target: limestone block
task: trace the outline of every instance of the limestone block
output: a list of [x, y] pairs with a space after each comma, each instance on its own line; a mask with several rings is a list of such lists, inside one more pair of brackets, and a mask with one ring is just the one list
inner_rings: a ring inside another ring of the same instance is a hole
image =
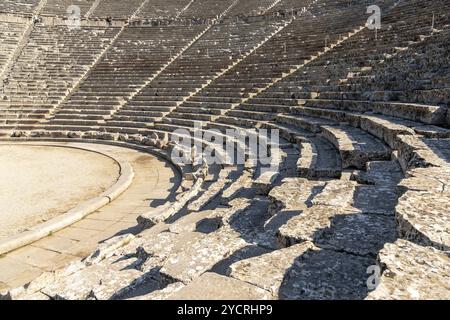
[[239, 261], [231, 265], [229, 275], [234, 278], [254, 285], [270, 292], [275, 296], [277, 296], [285, 275], [288, 271], [295, 263], [295, 261], [307, 251], [315, 247], [311, 242], [305, 242], [290, 247], [274, 251], [266, 254]]
[[399, 200], [396, 211], [396, 215], [398, 223], [398, 231], [400, 237], [416, 242], [423, 245], [432, 246], [442, 250], [450, 250], [450, 194], [446, 193], [442, 193], [407, 191]]
[[272, 299], [271, 294], [267, 291], [247, 283], [228, 277], [223, 276], [215, 273], [208, 272], [205, 273], [188, 285], [174, 293], [167, 298], [170, 300], [267, 300]]
[[378, 260], [378, 264], [385, 269], [380, 280], [378, 287], [368, 295], [367, 299], [372, 300], [432, 300], [439, 299], [446, 300], [450, 299], [450, 259], [447, 254], [430, 247], [423, 247], [404, 240], [398, 240], [394, 243], [390, 244], [386, 244], [379, 254]]

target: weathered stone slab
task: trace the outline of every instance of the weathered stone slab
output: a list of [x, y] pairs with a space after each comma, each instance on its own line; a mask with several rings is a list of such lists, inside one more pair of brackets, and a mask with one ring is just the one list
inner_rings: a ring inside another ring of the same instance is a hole
[[332, 225], [330, 219], [339, 213], [339, 209], [328, 206], [318, 205], [304, 211], [305, 212], [295, 216], [280, 227], [277, 233], [278, 242], [280, 247], [286, 247], [307, 241], [314, 241]]
[[327, 248], [349, 253], [363, 256], [370, 255], [376, 256], [378, 251], [382, 249], [385, 243], [396, 241], [396, 223], [394, 217], [389, 217], [376, 215], [356, 214], [350, 214], [348, 215], [337, 215], [332, 218], [330, 228], [326, 231], [317, 239], [316, 244], [323, 248]]
[[364, 115], [360, 117], [360, 125], [361, 129], [373, 135], [382, 141], [383, 141], [392, 148], [396, 149], [398, 144], [397, 139], [397, 135], [413, 135], [415, 131], [402, 124], [396, 119], [395, 120], [391, 118], [382, 116], [376, 116]]
[[450, 258], [444, 253], [430, 247], [423, 247], [404, 240], [399, 240], [392, 244], [386, 244], [379, 254], [378, 263], [385, 269], [381, 277], [378, 287], [368, 295], [367, 299], [374, 300], [429, 300], [441, 299], [446, 300], [450, 299]]
[[251, 189], [252, 183], [252, 173], [246, 170], [244, 170], [239, 178], [234, 182], [227, 188], [224, 190], [221, 196], [221, 203], [223, 204], [227, 204], [234, 199], [241, 196], [244, 192], [250, 189]]
[[242, 238], [249, 242], [253, 242], [256, 234], [260, 233], [263, 229], [265, 223], [269, 217], [268, 213], [269, 201], [264, 197], [256, 197], [251, 203], [245, 210], [238, 211], [232, 215], [226, 220], [225, 224], [232, 229], [240, 234]]
[[337, 180], [333, 180], [328, 182], [322, 192], [313, 198], [312, 203], [315, 205], [324, 205], [336, 207], [345, 208], [351, 207], [353, 203], [354, 193], [356, 189], [357, 183], [353, 181]]
[[205, 190], [204, 190], [202, 195], [197, 199], [188, 204], [187, 208], [189, 212], [194, 211], [199, 211], [202, 209], [212, 201], [231, 183], [230, 179], [224, 177], [220, 177], [219, 180], [213, 183]]
[[258, 195], [267, 195], [273, 187], [273, 185], [276, 180], [279, 176], [279, 172], [273, 171], [266, 171], [261, 174], [253, 183], [253, 187]]
[[381, 185], [397, 185], [403, 177], [403, 173], [400, 166], [397, 161], [378, 161], [368, 162], [366, 166], [366, 170], [357, 172], [352, 178], [353, 178], [360, 183], [364, 184]]
[[366, 297], [367, 293], [367, 268], [375, 263], [375, 259], [367, 258], [345, 253], [338, 252], [330, 250], [312, 249], [300, 256], [284, 276], [283, 282], [279, 290], [279, 298], [291, 300], [325, 300], [336, 299], [340, 300], [357, 299], [362, 299]]
[[257, 286], [271, 292], [274, 296], [278, 296], [278, 291], [282, 283], [284, 276], [293, 265], [296, 259], [315, 246], [310, 242], [304, 242], [304, 243], [296, 245], [283, 249], [277, 250], [255, 257], [243, 260], [235, 263], [230, 266], [230, 276], [237, 279]]
[[268, 196], [271, 202], [269, 213], [273, 215], [282, 210], [301, 210], [306, 208], [311, 205], [311, 202], [314, 196], [322, 190], [326, 182], [312, 181], [302, 178], [285, 178], [280, 186], [278, 186], [272, 189]]
[[205, 273], [185, 287], [169, 296], [168, 300], [268, 300], [273, 298], [269, 292], [245, 282], [213, 273], [208, 272]]
[[353, 207], [362, 213], [372, 214], [391, 215], [391, 216], [395, 214], [395, 208], [398, 201], [398, 196], [396, 190], [394, 186], [372, 186], [358, 185], [354, 193], [353, 203]]
[[450, 167], [430, 167], [426, 168], [416, 168], [409, 170], [407, 174], [407, 178], [403, 179], [399, 184], [398, 189], [403, 193], [409, 190], [416, 191], [424, 191], [440, 193], [449, 191], [450, 181]]
[[152, 227], [161, 222], [165, 221], [180, 212], [181, 209], [193, 199], [201, 193], [201, 187], [203, 183], [204, 179], [199, 177], [190, 190], [186, 192], [173, 203], [168, 203], [153, 210], [148, 213], [140, 215], [137, 219], [139, 225], [143, 228], [148, 228]]
[[322, 130], [323, 136], [331, 142], [340, 152], [342, 161], [342, 168], [347, 168], [354, 167], [358, 169], [364, 169], [367, 162], [375, 160], [386, 160], [390, 159], [390, 149], [383, 144], [383, 143], [372, 136], [359, 129], [346, 126], [337, 127], [331, 126], [322, 126]]
[[423, 245], [436, 247], [441, 250], [450, 250], [450, 194], [445, 193], [421, 192], [407, 191], [399, 200], [396, 215], [398, 223], [398, 231], [400, 237]]
[[402, 167], [403, 171], [407, 171], [409, 169], [421, 167], [424, 168], [432, 166], [439, 167], [444, 167], [447, 165], [445, 160], [441, 158], [424, 143], [420, 138], [416, 136], [404, 135], [400, 135], [397, 137], [399, 141], [398, 147], [399, 155], [399, 161]]
[[215, 210], [209, 210], [191, 213], [181, 218], [169, 226], [169, 231], [175, 233], [192, 232], [197, 231], [207, 233], [204, 231], [206, 229], [211, 231], [211, 232], [216, 230], [222, 225], [222, 221], [220, 217], [222, 212], [227, 211], [223, 207]]
[[[104, 275], [101, 279], [99, 283], [92, 287], [89, 297], [91, 299], [101, 300], [120, 299], [127, 293], [131, 292], [143, 282], [145, 281], [147, 282], [152, 281], [146, 278], [140, 271], [133, 269], [128, 269], [120, 272], [113, 273], [109, 276]], [[156, 282], [154, 286], [157, 286]]]
[[180, 234], [176, 234], [169, 232], [164, 232], [153, 238], [145, 239], [137, 249], [137, 253], [141, 253], [145, 255], [143, 264], [142, 262], [141, 270], [145, 272], [149, 272], [154, 269], [163, 266], [169, 258], [175, 256], [179, 253], [189, 249], [194, 244], [201, 240], [205, 236], [201, 233], [195, 232], [185, 232]]
[[119, 282], [124, 284], [129, 283], [140, 276], [142, 272], [132, 269], [123, 272], [112, 270], [101, 265], [92, 265], [65, 278], [61, 278], [42, 289], [41, 292], [57, 300], [82, 300], [95, 297], [92, 296], [92, 289], [97, 286], [103, 283]]
[[168, 259], [164, 264], [160, 271], [162, 275], [169, 282], [181, 281], [186, 284], [190, 282], [208, 270], [217, 263], [226, 258], [236, 251], [248, 245], [246, 241], [242, 239], [240, 234], [229, 227], [225, 226], [216, 232], [206, 235], [186, 248], [184, 251], [169, 255]]

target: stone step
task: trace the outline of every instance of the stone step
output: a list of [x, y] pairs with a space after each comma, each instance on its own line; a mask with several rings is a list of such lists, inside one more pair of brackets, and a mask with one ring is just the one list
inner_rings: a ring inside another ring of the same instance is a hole
[[340, 154], [336, 148], [323, 138], [319, 137], [312, 137], [310, 138], [299, 141], [300, 151], [300, 157], [297, 164], [297, 169], [299, 177], [320, 178], [340, 178], [342, 173], [342, 166]]
[[272, 300], [273, 296], [267, 291], [243, 281], [240, 281], [234, 278], [221, 275], [211, 272], [206, 272], [189, 284], [176, 292], [168, 295], [166, 298], [170, 300]]
[[321, 125], [330, 125], [335, 124], [329, 120], [317, 118], [305, 116], [295, 115], [278, 115], [276, 119], [277, 122], [283, 124], [291, 125], [313, 133], [317, 133], [321, 132]]
[[408, 190], [399, 200], [396, 209], [396, 218], [398, 222], [398, 229], [399, 235], [403, 238], [417, 243], [424, 246], [432, 246], [440, 250], [446, 251], [450, 251], [450, 224], [448, 216], [446, 215], [448, 204], [450, 200], [450, 195], [445, 192], [421, 191]]
[[[400, 239], [393, 243], [386, 244], [379, 254], [378, 263], [378, 267], [385, 269], [379, 280], [379, 285], [372, 291], [368, 295], [367, 300], [419, 300], [449, 299], [450, 295], [450, 281], [448, 272], [450, 263], [450, 258], [445, 253], [429, 247], [423, 247], [407, 241]], [[428, 272], [429, 267], [433, 268], [433, 272]]]
[[368, 161], [381, 160], [389, 160], [391, 157], [391, 150], [381, 142], [381, 141], [359, 129], [343, 125], [341, 126], [321, 126], [323, 137], [333, 144], [340, 153], [342, 162], [342, 166], [344, 169], [351, 168], [363, 169]]

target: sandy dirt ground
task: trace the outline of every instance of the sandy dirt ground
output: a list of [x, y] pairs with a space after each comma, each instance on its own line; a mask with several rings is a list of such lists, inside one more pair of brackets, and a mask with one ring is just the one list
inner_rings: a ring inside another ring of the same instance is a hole
[[75, 207], [83, 201], [91, 199], [100, 194], [111, 186], [117, 181], [120, 171], [119, 165], [113, 160], [106, 156], [93, 152], [73, 148], [50, 146], [11, 145], [0, 145], [0, 240], [18, 233], [39, 223], [46, 221]]

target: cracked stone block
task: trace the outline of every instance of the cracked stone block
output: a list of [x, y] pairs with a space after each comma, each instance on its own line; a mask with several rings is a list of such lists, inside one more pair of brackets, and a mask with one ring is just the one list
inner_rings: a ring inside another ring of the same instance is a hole
[[124, 272], [116, 271], [102, 265], [92, 265], [65, 278], [62, 278], [57, 281], [50, 284], [41, 290], [41, 292], [57, 300], [84, 300], [90, 298], [94, 298], [92, 295], [92, 289], [104, 283], [119, 283], [123, 284], [132, 282], [142, 274], [140, 271], [131, 269]]
[[278, 172], [271, 171], [267, 171], [263, 173], [254, 181], [252, 186], [256, 189], [256, 193], [259, 195], [267, 195], [270, 191], [272, 189], [273, 185], [277, 178], [278, 178], [279, 174]]
[[401, 123], [399, 124], [397, 119], [393, 119], [388, 117], [380, 116], [369, 116], [365, 115], [360, 117], [360, 125], [361, 129], [373, 135], [379, 139], [383, 141], [389, 146], [394, 149], [395, 149], [397, 145], [397, 141], [396, 137], [401, 134], [406, 135], [413, 135], [414, 131]]
[[378, 252], [382, 249], [385, 243], [396, 241], [396, 223], [394, 217], [389, 217], [376, 215], [354, 214], [348, 215], [338, 215], [332, 218], [330, 228], [326, 231], [316, 240], [316, 244], [323, 248], [327, 248], [345, 252], [352, 254], [365, 256], [370, 255], [376, 256]]
[[441, 250], [450, 250], [450, 211], [449, 207], [450, 201], [450, 194], [446, 193], [420, 192], [408, 191], [400, 198], [396, 214], [398, 225], [398, 232], [400, 237], [423, 245], [436, 247]]
[[435, 152], [434, 153], [426, 143], [416, 136], [404, 135], [400, 135], [396, 138], [399, 140], [399, 160], [402, 167], [403, 171], [407, 171], [408, 169], [419, 168], [424, 168], [432, 166], [439, 167], [446, 167], [447, 165], [446, 161], [438, 156]]
[[283, 282], [279, 290], [279, 299], [296, 300], [358, 300], [367, 297], [367, 271], [368, 267], [375, 264], [375, 259], [329, 250], [317, 249], [311, 249], [298, 258], [293, 265], [284, 276]]
[[340, 214], [354, 214], [354, 212], [341, 209], [330, 206], [317, 205], [304, 211], [303, 213], [295, 216], [280, 227], [277, 233], [278, 242], [280, 247], [287, 247], [297, 243], [301, 243], [305, 241], [315, 241], [327, 230], [331, 227], [331, 218]]
[[334, 180], [327, 183], [325, 187], [312, 201], [313, 205], [324, 205], [344, 208], [352, 206], [354, 194], [357, 184], [355, 181]]
[[271, 300], [273, 298], [269, 292], [245, 282], [241, 281], [214, 273], [208, 272], [202, 275], [188, 285], [179, 290], [168, 297], [169, 300]]
[[322, 134], [340, 151], [342, 162], [342, 168], [347, 168], [354, 167], [359, 169], [363, 169], [367, 162], [375, 160], [388, 160], [390, 157], [390, 150], [383, 143], [364, 131], [356, 128], [345, 126], [336, 127], [330, 126], [322, 126]]
[[190, 282], [208, 270], [213, 266], [222, 260], [225, 259], [236, 251], [249, 245], [241, 236], [239, 232], [235, 231], [228, 227], [224, 226], [216, 232], [206, 235], [186, 248], [182, 251], [175, 254], [170, 254], [160, 271], [163, 276], [168, 282], [180, 281], [186, 284]]
[[201, 232], [203, 231], [198, 230], [200, 227], [201, 230], [205, 229], [207, 223], [209, 227], [208, 229], [214, 231], [218, 229], [222, 224], [220, 217], [220, 213], [227, 209], [217, 209], [215, 210], [209, 210], [191, 213], [181, 218], [169, 226], [169, 230], [174, 233], [193, 232], [197, 231]]
[[358, 182], [363, 184], [380, 185], [397, 185], [403, 177], [403, 173], [400, 166], [397, 161], [374, 161], [372, 162], [368, 162], [366, 166], [366, 171], [360, 171], [356, 173], [353, 177]]
[[430, 167], [428, 168], [415, 168], [408, 171], [407, 177], [400, 182], [398, 188], [403, 193], [409, 190], [416, 191], [424, 191], [440, 193], [444, 192], [448, 192], [448, 187], [450, 184], [450, 168], [446, 167]]
[[312, 204], [311, 202], [315, 195], [321, 191], [325, 185], [325, 182], [312, 181], [301, 178], [287, 178], [283, 180], [281, 185], [272, 189], [268, 196], [271, 202], [269, 212], [272, 216], [282, 210], [298, 210], [305, 209]]
[[449, 255], [430, 247], [423, 247], [404, 240], [398, 240], [392, 244], [386, 244], [379, 254], [378, 264], [385, 269], [380, 279], [377, 288], [368, 295], [367, 299], [372, 300], [446, 300], [450, 299], [450, 260]]
[[296, 259], [302, 255], [307, 251], [315, 247], [311, 242], [304, 242], [304, 243], [278, 250], [247, 259], [239, 261], [231, 265], [229, 275], [234, 278], [254, 285], [270, 292], [275, 296], [277, 296], [285, 275], [293, 265]]

